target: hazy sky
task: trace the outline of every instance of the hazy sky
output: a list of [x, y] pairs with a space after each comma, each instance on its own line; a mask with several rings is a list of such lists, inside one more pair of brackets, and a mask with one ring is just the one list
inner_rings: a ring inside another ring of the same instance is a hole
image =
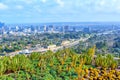
[[0, 0], [0, 21], [8, 23], [30, 23], [47, 22], [86, 22], [107, 21], [120, 21], [120, 0]]

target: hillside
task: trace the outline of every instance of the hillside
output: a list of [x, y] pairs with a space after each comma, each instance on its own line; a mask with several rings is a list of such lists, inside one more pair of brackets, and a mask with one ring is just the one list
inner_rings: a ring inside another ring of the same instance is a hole
[[95, 50], [95, 46], [93, 47], [88, 49], [86, 53], [79, 54], [75, 53], [72, 49], [66, 49], [59, 51], [58, 51], [55, 53], [49, 51], [43, 54], [41, 53], [33, 53], [27, 56], [25, 55], [17, 55], [13, 57], [8, 56], [4, 57], [1, 57], [0, 64], [0, 79], [3, 80], [24, 80], [82, 80], [86, 79], [93, 80], [103, 80], [101, 79], [119, 80], [120, 78], [120, 72], [118, 68], [118, 63], [119, 61], [114, 60], [113, 56], [110, 54], [103, 56], [100, 54], [95, 58], [94, 59]]

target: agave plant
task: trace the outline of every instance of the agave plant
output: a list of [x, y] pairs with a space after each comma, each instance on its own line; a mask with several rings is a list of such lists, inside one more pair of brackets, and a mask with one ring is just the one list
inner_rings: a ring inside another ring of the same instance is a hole
[[118, 62], [114, 60], [111, 62], [110, 68], [113, 69], [117, 68], [118, 64]]
[[92, 61], [92, 57], [86, 54], [83, 56], [83, 60], [84, 59], [86, 65], [91, 65]]
[[6, 69], [4, 65], [3, 61], [0, 61], [0, 75], [5, 74], [3, 73], [7, 70]]
[[102, 57], [103, 59], [102, 55], [98, 54], [96, 58], [95, 59], [95, 64], [98, 68], [99, 67], [102, 65], [102, 59], [103, 61]]
[[87, 50], [89, 51], [87, 53], [88, 55], [93, 57], [95, 53], [96, 46], [93, 47]]
[[114, 58], [112, 54], [107, 54], [106, 57], [108, 60], [114, 60]]
[[81, 63], [79, 64], [80, 65], [74, 68], [76, 73], [78, 74], [78, 79], [82, 78], [83, 76], [83, 72], [82, 68], [84, 64], [84, 60], [81, 60]]
[[106, 58], [109, 64], [109, 68], [112, 64], [113, 61], [114, 63], [114, 58], [112, 54], [108, 54], [107, 53]]
[[31, 61], [27, 58], [24, 58], [24, 59], [21, 65], [21, 69], [25, 70], [26, 71], [30, 71], [31, 66], [33, 65]]
[[5, 56], [3, 59], [4, 67], [7, 68], [5, 69], [9, 71], [10, 70], [11, 60], [13, 59], [8, 56]]
[[30, 53], [32, 54], [28, 57], [32, 60], [39, 60], [40, 54], [40, 53], [32, 52], [34, 53]]
[[10, 69], [15, 72], [19, 69], [20, 65], [19, 67], [19, 60], [16, 56], [12, 58], [11, 62]]
[[103, 57], [101, 62], [103, 62], [101, 64], [102, 68], [108, 68], [109, 67], [109, 63], [107, 59], [108, 58]]
[[112, 67], [110, 68], [116, 68], [118, 64], [117, 61], [114, 60], [112, 55], [110, 54], [106, 54], [108, 55], [103, 56], [99, 54], [99, 56], [98, 54], [95, 60], [95, 64], [98, 68], [100, 66], [106, 68]]

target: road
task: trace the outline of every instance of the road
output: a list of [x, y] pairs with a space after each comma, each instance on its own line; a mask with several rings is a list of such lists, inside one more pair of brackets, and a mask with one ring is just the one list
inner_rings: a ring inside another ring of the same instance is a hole
[[[90, 37], [86, 38], [82, 38], [78, 40], [72, 42], [66, 45], [62, 46], [58, 46], [56, 47], [51, 50], [52, 51], [57, 52], [55, 51], [61, 50], [65, 48], [68, 48], [76, 45], [79, 44], [80, 41], [83, 41], [84, 42], [90, 38]], [[50, 49], [42, 48], [38, 48], [40, 49], [33, 50], [29, 53], [36, 52], [46, 52]], [[5, 55], [8, 56], [14, 56], [18, 54], [20, 54], [18, 53], [22, 51], [15, 51], [17, 52], [12, 52], [8, 54]]]
[[[51, 51], [55, 52], [59, 50], [63, 50], [62, 49], [71, 47], [76, 45], [79, 44], [80, 41], [84, 42], [90, 38], [92, 36], [87, 37], [89, 38], [82, 38], [78, 40], [72, 42], [66, 45], [62, 46], [58, 46], [51, 50]], [[43, 49], [40, 48], [36, 50], [32, 50], [31, 53], [34, 52], [46, 52], [50, 49], [41, 48]], [[19, 54], [20, 51], [15, 51], [17, 52], [13, 52], [6, 55], [7, 56], [14, 56], [18, 54]], [[99, 33], [96, 35], [109, 34], [107, 33], [112, 33], [112, 31], [110, 31], [108, 32]], [[120, 59], [120, 58], [116, 57], [113, 58], [116, 60]]]

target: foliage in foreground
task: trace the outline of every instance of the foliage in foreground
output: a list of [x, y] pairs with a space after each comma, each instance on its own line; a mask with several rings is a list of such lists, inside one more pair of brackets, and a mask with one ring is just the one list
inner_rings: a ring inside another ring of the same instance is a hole
[[[97, 56], [95, 60], [94, 59], [95, 49], [95, 45], [94, 47], [89, 49], [87, 52], [88, 53], [81, 54], [77, 54], [71, 50], [69, 49], [62, 50], [55, 53], [49, 51], [43, 54], [39, 53], [33, 53], [28, 56], [22, 55], [17, 55], [13, 57], [2, 57], [0, 61], [0, 79], [3, 80], [14, 80], [12, 79], [21, 80], [70, 80], [87, 79], [100, 78], [100, 79], [105, 77], [106, 68], [109, 72], [106, 73], [107, 74], [113, 75], [115, 76], [114, 79], [116, 78], [120, 79], [120, 72], [113, 70], [114, 71], [109, 70], [110, 68], [112, 69], [116, 68], [117, 64], [111, 55], [101, 56], [102, 55]], [[94, 67], [100, 66], [105, 69], [100, 71], [99, 69], [95, 69]], [[107, 68], [106, 65], [106, 61], [109, 61], [110, 63], [111, 64], [107, 64]], [[103, 62], [104, 63], [100, 63], [99, 60], [102, 60]], [[94, 63], [92, 62], [95, 61]], [[103, 71], [104, 71], [104, 73], [102, 72]], [[104, 61], [105, 60], [105, 63]]]

